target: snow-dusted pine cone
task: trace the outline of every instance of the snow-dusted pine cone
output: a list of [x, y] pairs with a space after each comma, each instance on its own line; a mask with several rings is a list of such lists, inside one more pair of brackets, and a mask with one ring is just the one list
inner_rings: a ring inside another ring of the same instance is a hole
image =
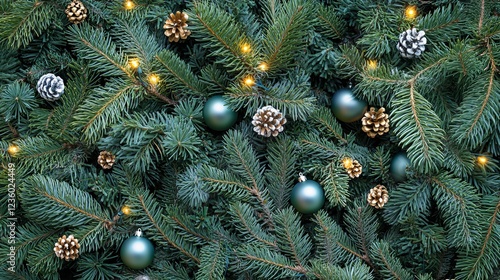
[[86, 8], [81, 1], [75, 0], [73, 0], [67, 7], [65, 11], [66, 14], [68, 19], [71, 23], [78, 24], [82, 22], [87, 18], [88, 12]]
[[133, 280], [150, 280], [150, 277], [146, 275], [140, 275], [134, 278], [136, 279]]
[[377, 112], [374, 107], [371, 107], [370, 110], [365, 113], [362, 119], [362, 129], [369, 137], [373, 138], [377, 135], [382, 135], [388, 132], [390, 127], [389, 122], [389, 118], [388, 120], [389, 115], [385, 113], [385, 108], [381, 107]]
[[59, 238], [57, 243], [55, 243], [54, 251], [57, 257], [63, 259], [67, 261], [72, 260], [74, 260], [79, 257], [79, 252], [80, 244], [79, 244], [77, 239], [75, 239], [73, 235], [68, 235], [70, 236], [63, 235], [63, 236]]
[[59, 99], [64, 92], [65, 87], [63, 79], [50, 73], [44, 75], [38, 80], [37, 85], [37, 90], [42, 98], [48, 101], [54, 101]]
[[427, 42], [424, 31], [419, 31], [415, 28], [410, 29], [404, 32], [399, 35], [399, 41], [397, 45], [397, 49], [399, 50], [401, 55], [406, 58], [411, 58], [418, 57], [422, 54], [425, 49], [425, 46]]
[[367, 199], [368, 203], [372, 206], [378, 209], [381, 209], [388, 201], [389, 197], [387, 189], [382, 185], [377, 185], [377, 186], [371, 189]]
[[165, 30], [164, 34], [169, 38], [169, 42], [177, 42], [181, 39], [186, 39], [191, 33], [191, 31], [187, 29], [188, 25], [187, 22], [188, 18], [187, 14], [183, 12], [177, 11], [176, 14], [171, 13], [169, 17], [166, 21], [163, 27]]
[[105, 151], [101, 151], [98, 157], [98, 160], [99, 166], [100, 164], [103, 169], [110, 169], [112, 168], [115, 161], [115, 154], [114, 156], [111, 152]]
[[344, 167], [350, 178], [356, 178], [360, 176], [362, 172], [362, 165], [356, 160], [354, 160], [350, 158], [347, 158], [343, 160], [343, 163]]
[[280, 111], [269, 105], [258, 109], [256, 113], [253, 117], [252, 123], [254, 126], [254, 131], [261, 135], [265, 137], [276, 136], [283, 131], [284, 127], [283, 126], [287, 121], [286, 119]]

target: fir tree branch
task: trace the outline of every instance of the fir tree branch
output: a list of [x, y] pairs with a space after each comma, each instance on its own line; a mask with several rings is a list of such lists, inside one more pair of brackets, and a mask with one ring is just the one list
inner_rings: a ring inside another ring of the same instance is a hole
[[251, 185], [249, 192], [258, 200], [266, 217], [266, 222], [272, 230], [274, 227], [273, 218], [270, 207], [272, 206], [270, 199], [267, 198], [267, 190], [261, 190], [261, 186], [263, 186], [263, 177], [261, 173], [260, 166], [253, 151], [250, 146], [247, 139], [245, 139], [242, 133], [237, 131], [230, 131], [224, 136], [225, 148], [228, 154], [228, 163], [234, 168], [234, 172], [245, 178], [247, 182]]
[[275, 233], [276, 233], [278, 244], [282, 252], [291, 257], [298, 267], [304, 269], [304, 265], [309, 257], [312, 245], [307, 234], [306, 235], [302, 226], [300, 223], [299, 216], [290, 207], [282, 210], [279, 210], [275, 217], [276, 225]]
[[158, 233], [160, 233], [161, 237], [169, 244], [191, 259], [198, 264], [200, 263], [200, 259], [199, 259], [195, 256], [171, 240], [163, 230], [160, 226], [159, 223], [153, 216], [149, 210], [145, 202], [145, 199], [143, 195], [140, 195], [137, 197], [143, 210], [147, 216], [147, 217], [156, 229]]
[[281, 11], [283, 14], [278, 15], [278, 18], [275, 20], [274, 25], [269, 28], [264, 44], [266, 53], [265, 61], [269, 66], [269, 70], [270, 72], [287, 67], [290, 62], [294, 57], [293, 54], [297, 52], [304, 43], [303, 37], [305, 29], [297, 28], [300, 26], [308, 19], [304, 11], [304, 7], [298, 4], [298, 1], [290, 1], [283, 4]]
[[478, 33], [481, 33], [481, 30], [483, 26], [483, 23], [485, 11], [485, 0], [481, 0], [480, 11], [479, 21], [478, 26]]
[[[486, 92], [486, 96], [485, 96], [480, 108], [477, 112], [477, 114], [469, 128], [468, 128], [466, 133], [467, 137], [470, 137], [470, 135], [476, 125], [483, 114], [493, 92], [493, 89], [495, 73], [497, 69], [494, 59], [489, 40], [487, 40], [487, 46], [488, 54], [490, 58], [491, 67], [491, 71], [488, 84], [488, 87]], [[482, 4], [484, 5], [484, 4], [484, 0]]]
[[467, 274], [467, 279], [471, 278], [473, 275], [477, 273], [476, 271], [478, 268], [479, 262], [481, 261], [482, 257], [485, 253], [485, 251], [490, 240], [490, 238], [493, 232], [493, 229], [496, 224], [497, 215], [500, 213], [500, 200], [499, 200], [492, 215], [487, 231], [486, 236], [481, 247], [481, 249], [477, 258], [468, 275]]
[[216, 241], [207, 237], [196, 232], [195, 232], [189, 228], [181, 221], [176, 217], [174, 216], [169, 216], [176, 224], [186, 232], [192, 235], [209, 242], [216, 242]]
[[278, 267], [278, 268], [291, 270], [295, 272], [303, 274], [307, 273], [307, 269], [306, 271], [305, 268], [301, 266], [294, 266], [286, 265], [276, 262], [272, 262], [274, 261], [262, 258], [261, 258], [247, 254], [247, 255], [244, 256], [248, 259], [253, 260], [267, 264]]
[[243, 226], [244, 231], [240, 229], [244, 235], [244, 239], [248, 239], [248, 233], [254, 239], [278, 251], [280, 249], [277, 245], [275, 240], [271, 241], [265, 239], [271, 238], [265, 234], [262, 230], [254, 216], [250, 213], [251, 209], [248, 205], [240, 204], [235, 204], [230, 207], [230, 212], [232, 215], [237, 217], [239, 223], [235, 226]]

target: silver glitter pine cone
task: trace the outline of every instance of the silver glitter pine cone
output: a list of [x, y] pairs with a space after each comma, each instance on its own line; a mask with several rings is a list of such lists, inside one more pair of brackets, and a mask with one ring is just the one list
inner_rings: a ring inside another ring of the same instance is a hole
[[268, 137], [272, 136], [276, 137], [279, 133], [283, 131], [284, 127], [283, 126], [287, 121], [283, 114], [277, 109], [269, 105], [258, 109], [256, 113], [253, 117], [252, 124], [254, 127], [254, 131], [263, 136]]
[[402, 56], [406, 58], [412, 58], [419, 57], [425, 50], [425, 45], [427, 44], [427, 40], [425, 36], [425, 31], [418, 31], [415, 27], [404, 32], [399, 35], [399, 40], [397, 46], [397, 48]]
[[42, 98], [48, 101], [54, 101], [59, 99], [64, 92], [65, 87], [63, 79], [50, 73], [44, 75], [38, 80], [37, 85], [37, 90]]

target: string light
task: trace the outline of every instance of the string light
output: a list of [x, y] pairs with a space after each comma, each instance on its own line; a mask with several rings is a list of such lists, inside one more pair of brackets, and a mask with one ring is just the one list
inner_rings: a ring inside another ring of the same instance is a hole
[[376, 69], [378, 65], [378, 61], [376, 60], [368, 60], [367, 63], [367, 69], [370, 70], [374, 70]]
[[10, 144], [7, 150], [7, 153], [8, 151], [9, 155], [14, 156], [19, 152], [19, 146], [18, 146], [14, 144]]
[[253, 87], [251, 86], [255, 85], [255, 79], [251, 76], [247, 76], [247, 77], [243, 79], [244, 86], [245, 85], [249, 87]]
[[344, 158], [343, 160], [343, 164], [344, 168], [348, 169], [353, 167], [353, 160], [350, 158]]
[[131, 214], [131, 208], [125, 205], [121, 208], [121, 212], [122, 211], [124, 215], [128, 215]]
[[268, 68], [269, 68], [267, 63], [263, 62], [258, 66], [258, 69], [264, 72], [268, 70]]
[[130, 59], [128, 63], [131, 69], [135, 70], [140, 66], [140, 62], [139, 59], [135, 58], [131, 58], [133, 59]]
[[408, 19], [412, 19], [416, 18], [417, 14], [417, 10], [416, 6], [411, 5], [407, 7], [406, 6], [405, 13], [405, 17]]
[[250, 52], [251, 51], [251, 47], [250, 44], [246, 43], [242, 43], [240, 46], [240, 51], [244, 54], [246, 54]]
[[124, 6], [126, 10], [130, 10], [134, 8], [135, 7], [135, 3], [133, 1], [127, 0], [124, 2]]
[[478, 159], [477, 160], [479, 164], [484, 166], [485, 165], [488, 163], [488, 158], [485, 156], [480, 156], [476, 158]]
[[159, 82], [159, 76], [155, 74], [149, 74], [147, 78], [150, 84], [153, 85], [157, 85]]

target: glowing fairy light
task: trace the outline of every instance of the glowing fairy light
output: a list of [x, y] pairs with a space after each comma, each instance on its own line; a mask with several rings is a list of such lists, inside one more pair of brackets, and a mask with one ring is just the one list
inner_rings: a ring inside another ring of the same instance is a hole
[[255, 80], [252, 76], [248, 76], [243, 79], [243, 84], [249, 87], [253, 87], [251, 86], [255, 85]]
[[408, 19], [412, 19], [416, 18], [417, 14], [417, 10], [416, 6], [410, 5], [412, 6], [408, 6], [405, 10], [405, 17]]
[[154, 74], [149, 74], [147, 78], [149, 83], [152, 85], [156, 85], [158, 84], [160, 80], [158, 75]]
[[9, 155], [14, 156], [19, 152], [19, 146], [18, 146], [14, 144], [10, 144], [7, 150], [7, 153], [8, 151]]
[[140, 66], [140, 62], [139, 59], [135, 58], [131, 58], [133, 59], [130, 59], [128, 63], [131, 69], [135, 70]]
[[133, 1], [127, 0], [124, 2], [124, 6], [126, 10], [130, 10], [134, 8], [135, 7], [135, 3]]

